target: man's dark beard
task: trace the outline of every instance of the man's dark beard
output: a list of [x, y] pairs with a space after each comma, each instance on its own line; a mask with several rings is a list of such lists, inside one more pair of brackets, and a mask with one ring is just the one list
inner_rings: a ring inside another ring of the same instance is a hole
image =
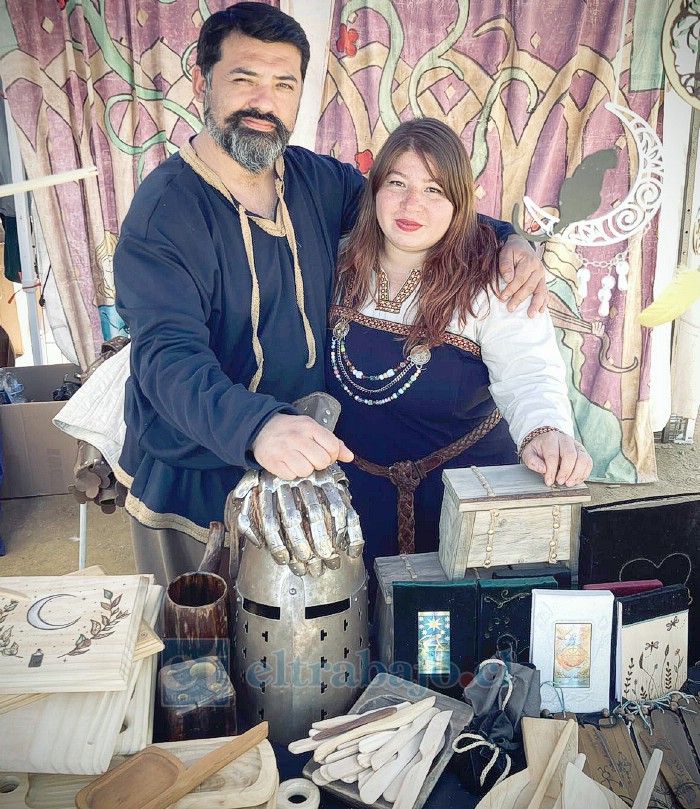
[[[210, 105], [206, 103], [205, 114], [205, 125], [215, 142], [244, 169], [253, 174], [258, 174], [272, 167], [275, 161], [283, 152], [292, 134], [277, 117], [271, 113], [262, 113], [253, 109], [240, 110], [227, 117], [221, 127], [217, 124], [211, 112]], [[241, 121], [245, 118], [253, 118], [274, 123], [275, 131], [259, 132], [246, 127]]]

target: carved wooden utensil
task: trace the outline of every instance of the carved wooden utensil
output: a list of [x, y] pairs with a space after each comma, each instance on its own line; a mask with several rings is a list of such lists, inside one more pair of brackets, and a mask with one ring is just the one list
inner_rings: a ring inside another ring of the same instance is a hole
[[443, 745], [445, 733], [452, 715], [452, 711], [442, 711], [433, 717], [427, 727], [419, 745], [419, 751], [422, 758], [411, 768], [402, 784], [394, 804], [394, 809], [412, 809], [415, 803], [424, 781], [428, 773], [433, 760]]
[[562, 809], [608, 809], [608, 803], [597, 783], [584, 774], [573, 764], [569, 763], [566, 768], [562, 790]]
[[76, 809], [164, 809], [177, 801], [227, 764], [254, 747], [267, 737], [268, 723], [262, 722], [244, 734], [235, 738], [203, 757], [189, 768], [185, 768], [181, 761], [169, 752], [155, 747], [150, 747], [133, 756], [121, 765], [99, 777], [75, 796]]

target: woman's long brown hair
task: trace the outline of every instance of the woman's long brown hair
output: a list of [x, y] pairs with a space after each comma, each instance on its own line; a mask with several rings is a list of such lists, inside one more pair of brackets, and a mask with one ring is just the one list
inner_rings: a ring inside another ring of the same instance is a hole
[[353, 308], [360, 308], [372, 298], [372, 277], [377, 271], [384, 237], [377, 220], [375, 198], [397, 159], [406, 152], [413, 151], [421, 158], [434, 181], [439, 184], [454, 207], [453, 218], [443, 238], [427, 252], [422, 272], [416, 316], [406, 341], [405, 352], [418, 345], [437, 346], [443, 342], [443, 335], [456, 311], [463, 325], [469, 315], [475, 316], [474, 303], [479, 293], [489, 288], [496, 290], [499, 246], [493, 230], [477, 221], [473, 177], [467, 151], [459, 138], [448, 126], [435, 119], [425, 118], [402, 123], [389, 137], [377, 156], [360, 202], [358, 219], [339, 257], [335, 300]]

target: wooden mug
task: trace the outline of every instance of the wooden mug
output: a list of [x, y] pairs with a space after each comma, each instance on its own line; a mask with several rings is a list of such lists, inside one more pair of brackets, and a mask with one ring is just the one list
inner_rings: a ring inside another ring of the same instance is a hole
[[162, 635], [165, 645], [163, 664], [198, 658], [215, 656], [222, 660], [226, 671], [230, 673], [229, 660], [229, 598], [227, 582], [214, 571], [219, 570], [225, 532], [223, 523], [212, 521], [205, 553], [198, 570], [180, 575], [171, 582], [166, 591], [161, 612], [162, 624]]

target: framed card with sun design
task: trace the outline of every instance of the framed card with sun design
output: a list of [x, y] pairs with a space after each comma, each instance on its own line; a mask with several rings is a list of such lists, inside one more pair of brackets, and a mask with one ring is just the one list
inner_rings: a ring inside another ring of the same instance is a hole
[[564, 710], [580, 713], [593, 713], [609, 707], [611, 649], [614, 596], [608, 591], [568, 591], [533, 589], [532, 594], [532, 611], [530, 645], [530, 660], [540, 672], [542, 707], [554, 711]]
[[124, 690], [127, 686], [149, 583], [148, 577], [131, 576], [69, 577], [0, 577], [0, 693], [11, 694]]

